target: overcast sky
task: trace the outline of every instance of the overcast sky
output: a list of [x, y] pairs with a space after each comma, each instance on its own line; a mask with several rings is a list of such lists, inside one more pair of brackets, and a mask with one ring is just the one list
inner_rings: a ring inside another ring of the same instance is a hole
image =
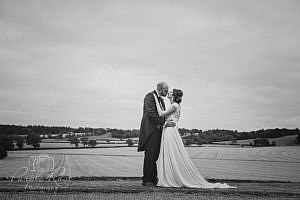
[[300, 0], [240, 0], [150, 1], [113, 1], [109, 0], [81, 1], [54, 0], [32, 1], [0, 0], [0, 124], [34, 125], [32, 124], [80, 127], [139, 128], [142, 115], [143, 99], [146, 93], [154, 89], [158, 81], [165, 80], [171, 88], [181, 88], [184, 92], [180, 127], [206, 129], [218, 128], [242, 130], [251, 130], [280, 127], [293, 128], [300, 127]]

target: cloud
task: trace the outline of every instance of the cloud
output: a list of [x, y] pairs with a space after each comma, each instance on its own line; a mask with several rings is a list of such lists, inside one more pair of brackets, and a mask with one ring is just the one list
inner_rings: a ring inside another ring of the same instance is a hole
[[103, 127], [138, 128], [140, 123], [144, 95], [155, 88], [156, 83], [161, 80], [168, 82], [171, 87], [184, 89], [183, 114], [180, 126], [194, 128], [226, 128], [244, 130], [273, 127], [299, 127], [299, 103], [300, 97], [297, 91], [300, 85], [299, 77], [300, 73], [299, 64], [300, 41], [298, 36], [300, 32], [299, 19], [299, 1], [213, 1], [209, 1], [176, 1], [168, 2], [154, 1], [148, 2], [132, 1], [128, 2], [120, 1], [28, 1], [24, 2], [10, 1], [1, 1], [0, 6], [0, 123], [19, 124], [36, 124]]

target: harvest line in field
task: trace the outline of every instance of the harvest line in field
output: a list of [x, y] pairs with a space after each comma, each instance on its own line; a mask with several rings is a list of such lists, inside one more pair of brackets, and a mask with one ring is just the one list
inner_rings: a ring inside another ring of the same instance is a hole
[[[221, 158], [215, 158], [199, 157], [195, 157], [191, 156], [192, 159], [197, 160], [219, 160], [238, 161], [243, 161], [262, 162], [267, 162], [286, 163], [300, 163], [300, 161], [296, 161], [280, 160], [270, 160], [252, 159], [239, 159]], [[85, 153], [60, 153], [56, 152], [54, 153], [48, 153], [46, 154], [57, 155], [72, 155], [91, 156], [95, 156], [112, 157], [143, 157], [143, 155], [135, 155], [117, 154], [103, 154]], [[27, 153], [19, 152], [17, 153], [20, 154], [29, 154]], [[41, 154], [37, 152], [32, 152], [34, 153], [29, 153], [32, 154]]]

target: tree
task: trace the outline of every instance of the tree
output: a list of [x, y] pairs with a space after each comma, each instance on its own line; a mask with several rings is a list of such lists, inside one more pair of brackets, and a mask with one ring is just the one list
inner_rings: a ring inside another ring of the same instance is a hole
[[6, 135], [9, 136], [16, 135], [16, 130], [13, 128], [8, 128], [6, 132]]
[[83, 145], [84, 145], [84, 149], [85, 147], [88, 143], [88, 138], [86, 137], [81, 137], [80, 140]]
[[22, 149], [24, 145], [24, 141], [23, 137], [19, 136], [15, 139], [17, 140], [17, 144], [16, 144], [19, 149]]
[[7, 157], [7, 150], [2, 146], [0, 146], [0, 159], [2, 159], [6, 157]]
[[99, 128], [95, 130], [95, 135], [102, 135], [106, 133], [106, 130], [103, 128]]
[[9, 140], [7, 136], [5, 135], [0, 135], [0, 159], [2, 159], [6, 157], [7, 156], [7, 152], [9, 148]]
[[231, 141], [232, 144], [236, 144], [237, 142], [237, 141], [234, 137]]
[[300, 144], [300, 134], [298, 134], [297, 139], [297, 144]]
[[74, 135], [72, 135], [70, 139], [70, 144], [75, 144], [75, 147], [78, 148], [78, 144], [80, 143], [79, 139]]
[[94, 147], [95, 147], [97, 143], [96, 140], [89, 140], [88, 143], [89, 146]]
[[32, 145], [34, 148], [35, 149], [39, 148], [40, 146], [40, 144], [41, 140], [40, 135], [33, 133], [31, 133], [27, 135], [27, 139], [26, 142], [28, 145]]
[[15, 146], [13, 141], [11, 137], [12, 136], [8, 137], [8, 146], [7, 150], [10, 151], [8, 150], [13, 150]]
[[258, 138], [254, 140], [254, 146], [259, 146], [263, 147], [264, 146], [270, 146], [269, 140], [265, 138]]
[[77, 131], [75, 132], [84, 133], [85, 131], [86, 130], [82, 127], [78, 127]]
[[204, 143], [203, 142], [201, 138], [202, 137], [197, 137], [196, 139], [196, 143], [199, 147], [200, 146]]
[[133, 146], [134, 144], [133, 140], [129, 139], [127, 139], [126, 143], [127, 143], [129, 147]]
[[57, 137], [57, 138], [62, 139], [63, 137], [63, 133], [60, 132]]
[[184, 142], [184, 144], [187, 146], [191, 146], [189, 145], [193, 144], [193, 140], [191, 139], [186, 139]]

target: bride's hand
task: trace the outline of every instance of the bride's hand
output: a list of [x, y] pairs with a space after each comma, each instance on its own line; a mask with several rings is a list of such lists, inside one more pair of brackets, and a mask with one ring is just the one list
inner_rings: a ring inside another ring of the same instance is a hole
[[175, 127], [176, 125], [176, 123], [172, 121], [168, 121], [167, 123], [166, 121], [165, 127]]

